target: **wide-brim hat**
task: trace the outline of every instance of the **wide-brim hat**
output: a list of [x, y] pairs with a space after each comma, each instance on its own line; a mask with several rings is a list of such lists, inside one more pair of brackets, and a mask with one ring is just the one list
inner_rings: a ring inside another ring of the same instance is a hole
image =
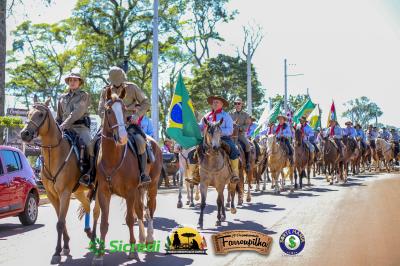
[[278, 121], [280, 117], [281, 118], [283, 118], [286, 122], [288, 119], [288, 117], [287, 116], [283, 114], [279, 114], [277, 117]]
[[125, 73], [123, 69], [122, 69], [118, 67], [114, 66], [110, 68], [109, 73], [108, 81], [112, 84], [110, 85], [118, 86], [127, 81], [127, 78]]
[[305, 116], [301, 116], [299, 120], [302, 121], [307, 122], [307, 117]]
[[345, 122], [346, 127], [348, 125], [352, 125], [354, 124], [350, 121], [349, 121]]
[[362, 128], [362, 127], [358, 122], [355, 126], [355, 127]]
[[220, 100], [223, 104], [224, 109], [225, 108], [229, 107], [229, 102], [224, 98], [222, 96], [214, 95], [215, 96], [210, 96], [207, 98], [207, 102], [211, 105], [213, 101], [213, 100], [217, 99], [215, 100]]
[[164, 143], [168, 142], [173, 143], [173, 140], [169, 139], [170, 138], [165, 138]]
[[243, 103], [243, 100], [239, 97], [237, 97], [234, 101], [234, 103]]
[[68, 80], [71, 78], [76, 78], [80, 80], [82, 86], [84, 84], [84, 80], [79, 73], [71, 73], [67, 75], [64, 80], [67, 85], [68, 85]]

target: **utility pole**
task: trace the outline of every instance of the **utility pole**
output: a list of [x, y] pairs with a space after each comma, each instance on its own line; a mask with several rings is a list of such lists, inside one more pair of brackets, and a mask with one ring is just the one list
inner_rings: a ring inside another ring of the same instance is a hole
[[288, 111], [287, 94], [287, 59], [284, 59], [284, 107], [285, 113], [286, 115]]
[[158, 43], [158, 22], [159, 24], [158, 10], [159, 0], [154, 0], [153, 12], [153, 44], [152, 67], [152, 85], [151, 108], [151, 116], [154, 132], [155, 141], [159, 141], [159, 119], [158, 96], [158, 54], [159, 50]]
[[251, 50], [250, 43], [248, 43], [247, 62], [247, 110], [249, 115], [251, 116], [252, 114], [252, 96], [251, 77]]

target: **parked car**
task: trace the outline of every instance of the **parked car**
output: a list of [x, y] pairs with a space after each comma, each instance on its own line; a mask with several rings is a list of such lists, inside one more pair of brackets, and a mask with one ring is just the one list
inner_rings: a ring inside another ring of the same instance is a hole
[[3, 218], [13, 216], [18, 216], [20, 221], [24, 225], [30, 225], [35, 223], [38, 216], [39, 192], [35, 180], [35, 175], [28, 161], [23, 153], [19, 149], [8, 146], [0, 146], [0, 218]]

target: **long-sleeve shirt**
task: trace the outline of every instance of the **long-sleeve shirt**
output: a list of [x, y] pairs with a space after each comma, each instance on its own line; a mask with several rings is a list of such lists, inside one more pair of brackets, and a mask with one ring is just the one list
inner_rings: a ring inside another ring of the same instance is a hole
[[361, 129], [357, 129], [356, 131], [357, 135], [357, 137], [360, 137], [364, 143], [365, 141], [366, 143], [366, 136], [365, 132]]
[[352, 127], [347, 127], [343, 129], [343, 135], [346, 136], [354, 138], [358, 135], [357, 134], [356, 130]]
[[380, 135], [380, 137], [388, 141], [389, 139], [390, 141], [391, 136], [390, 132], [386, 131], [382, 131]]
[[154, 132], [151, 119], [146, 116], [143, 116], [140, 122], [140, 125], [144, 132], [146, 134], [152, 137], [154, 137], [153, 132], [154, 134]]
[[398, 142], [399, 142], [400, 138], [399, 134], [396, 132], [394, 133], [393, 133], [391, 137], [391, 141]]
[[291, 127], [286, 123], [282, 124], [284, 125], [279, 125], [279, 124], [275, 126], [273, 132], [276, 136], [277, 138], [284, 137], [290, 139], [292, 138], [292, 134]]
[[[90, 104], [90, 98], [87, 92], [86, 92], [79, 89], [73, 92], [71, 91], [62, 95], [61, 96], [58, 102], [57, 112], [57, 116], [56, 120], [62, 122], [64, 129], [70, 129], [76, 126], [72, 124], [81, 119], [85, 116], [88, 116], [88, 108]], [[82, 127], [82, 125], [76, 125], [78, 127]]]
[[301, 130], [302, 130], [303, 134], [304, 137], [302, 138], [306, 141], [311, 141], [313, 142], [315, 138], [314, 133], [314, 131], [309, 124], [305, 124], [304, 126], [302, 125], [298, 125], [297, 128]]
[[368, 141], [375, 140], [378, 138], [378, 132], [374, 131], [376, 130], [369, 131], [371, 130], [367, 131], [367, 137]]
[[332, 132], [331, 127], [328, 127], [325, 133], [328, 136], [338, 139], [342, 139], [342, 131], [341, 127], [336, 125], [333, 130]]
[[[221, 111], [221, 112], [216, 114], [216, 122], [221, 120], [221, 118], [223, 118], [223, 122], [221, 125], [222, 136], [231, 136], [233, 133], [233, 121], [229, 113], [225, 112], [226, 111]], [[213, 122], [212, 120], [211, 111], [204, 116], [204, 118], [208, 119], [208, 121]], [[200, 125], [200, 128], [202, 132], [204, 131], [205, 125], [202, 118]]]

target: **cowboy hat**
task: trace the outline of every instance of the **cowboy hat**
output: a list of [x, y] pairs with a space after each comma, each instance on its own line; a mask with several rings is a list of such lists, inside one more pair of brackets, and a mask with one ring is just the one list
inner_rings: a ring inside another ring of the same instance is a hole
[[127, 78], [125, 73], [124, 70], [116, 66], [114, 66], [110, 68], [109, 72], [109, 76], [108, 80], [112, 85], [116, 86], [120, 86], [122, 83], [127, 81]]
[[358, 123], [354, 126], [357, 128], [362, 128], [362, 126]]
[[288, 120], [287, 116], [283, 114], [279, 114], [277, 117], [277, 119], [282, 118], [286, 121]]
[[67, 86], [70, 78], [75, 78], [80, 80], [82, 86], [84, 84], [84, 80], [83, 79], [79, 73], [75, 73], [71, 72], [70, 74], [66, 76], [64, 80], [65, 80], [65, 84], [66, 82]]
[[344, 124], [347, 126], [348, 125], [352, 125], [354, 124], [350, 121], [348, 121]]
[[239, 97], [237, 97], [234, 101], [234, 103], [243, 103], [243, 100]]
[[218, 100], [222, 102], [223, 103], [223, 107], [225, 108], [229, 107], [229, 102], [224, 98], [222, 96], [214, 95], [215, 96], [210, 96], [207, 98], [207, 102], [211, 105], [213, 102], [213, 100]]
[[302, 121], [307, 122], [307, 120], [306, 116], [302, 115], [304, 116], [301, 116], [299, 120]]

